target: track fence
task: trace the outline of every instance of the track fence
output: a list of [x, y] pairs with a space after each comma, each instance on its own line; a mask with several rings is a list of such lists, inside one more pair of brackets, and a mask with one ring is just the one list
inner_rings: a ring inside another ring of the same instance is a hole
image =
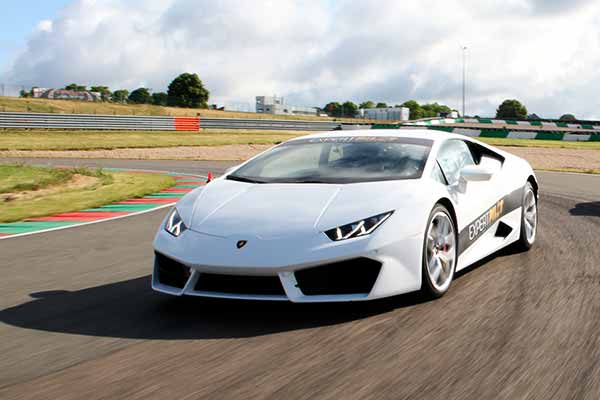
[[25, 129], [102, 130], [150, 130], [197, 131], [202, 128], [221, 129], [275, 130], [310, 131], [327, 131], [339, 129], [352, 129], [361, 128], [368, 129], [372, 126], [368, 124], [355, 125], [332, 121], [323, 122], [319, 121], [251, 119], [184, 117], [156, 116], [130, 116], [78, 114], [29, 113], [17, 112], [0, 112], [0, 129], [18, 128]]

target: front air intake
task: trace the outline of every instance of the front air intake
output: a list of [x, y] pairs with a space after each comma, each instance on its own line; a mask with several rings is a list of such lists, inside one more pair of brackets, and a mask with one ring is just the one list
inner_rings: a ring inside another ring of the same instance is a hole
[[367, 258], [356, 258], [349, 260], [304, 269], [294, 272], [298, 286], [304, 295], [336, 295], [359, 294], [369, 294], [379, 274], [381, 267], [381, 263], [377, 261]]
[[182, 264], [159, 253], [155, 253], [155, 261], [157, 277], [156, 277], [159, 283], [167, 286], [183, 289], [191, 274], [190, 268]]
[[278, 276], [271, 276], [229, 275], [206, 273], [200, 273], [199, 277], [194, 289], [197, 291], [233, 294], [250, 295], [285, 296], [285, 292]]

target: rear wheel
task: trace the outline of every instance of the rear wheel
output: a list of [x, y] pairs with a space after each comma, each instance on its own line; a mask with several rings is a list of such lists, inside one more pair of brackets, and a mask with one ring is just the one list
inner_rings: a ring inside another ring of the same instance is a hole
[[521, 227], [520, 236], [519, 240], [515, 243], [515, 248], [526, 251], [530, 249], [536, 240], [538, 216], [537, 203], [537, 198], [534, 190], [530, 182], [527, 182], [524, 190], [522, 204]]
[[433, 297], [440, 297], [447, 291], [452, 281], [455, 270], [457, 258], [457, 236], [454, 223], [447, 209], [441, 205], [436, 205], [432, 211], [428, 220], [423, 246], [422, 277], [422, 291], [427, 295]]

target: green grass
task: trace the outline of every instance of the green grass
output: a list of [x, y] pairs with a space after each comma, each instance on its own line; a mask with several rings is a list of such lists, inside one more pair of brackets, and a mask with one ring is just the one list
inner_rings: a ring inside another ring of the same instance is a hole
[[143, 104], [120, 104], [108, 102], [92, 102], [65, 100], [59, 100], [6, 97], [0, 97], [0, 112], [25, 112], [48, 113], [77, 114], [129, 115], [146, 116], [199, 116], [203, 118], [225, 118], [303, 120], [318, 121], [332, 121], [362, 122], [366, 120], [350, 118], [339, 118], [312, 116], [290, 115], [277, 115], [247, 112], [213, 110], [158, 106]]
[[84, 150], [130, 148], [188, 146], [213, 146], [233, 144], [275, 144], [303, 134], [302, 132], [254, 131], [220, 131], [216, 130], [195, 132], [157, 131], [70, 131], [0, 130], [0, 150]]
[[102, 170], [94, 170], [86, 168], [73, 168], [69, 169], [57, 168], [50, 168], [21, 165], [0, 165], [0, 193], [9, 193], [23, 191], [34, 191], [54, 185], [62, 184], [67, 182], [76, 174], [91, 176], [100, 178], [103, 183], [109, 183], [113, 180], [111, 176], [102, 172]]
[[72, 174], [67, 170], [34, 167], [15, 165], [0, 166], [0, 193], [8, 193], [20, 191], [37, 190], [52, 185], [63, 183], [67, 181], [71, 178]]
[[[265, 144], [272, 145], [305, 134], [307, 132], [239, 130], [204, 130], [200, 132], [152, 131], [73, 131], [51, 130], [0, 130], [0, 150], [107, 150], [123, 148], [153, 148], [183, 146], [213, 146], [237, 144]], [[543, 140], [500, 138], [483, 138], [477, 139], [490, 144], [500, 146], [531, 147], [582, 149], [600, 149], [600, 142], [573, 142], [550, 140]]]
[[525, 139], [503, 138], [491, 138], [479, 137], [478, 140], [496, 146], [528, 147], [556, 148], [577, 149], [593, 149], [600, 150], [600, 142], [572, 142], [568, 141], [546, 140]]
[[[173, 185], [176, 181], [169, 176], [158, 174], [107, 173], [101, 172], [93, 172], [98, 179], [96, 184], [83, 188], [71, 189], [67, 187], [61, 188], [67, 181], [57, 182], [53, 184], [58, 190], [48, 194], [43, 194], [37, 197], [12, 200], [0, 203], [0, 222], [12, 222], [34, 217], [46, 216], [58, 213], [74, 211], [102, 206], [113, 202], [157, 192]], [[0, 166], [0, 171], [11, 168], [16, 166]], [[81, 172], [83, 170], [73, 169], [73, 174]], [[16, 176], [25, 176], [20, 172], [15, 172]], [[29, 168], [31, 167], [19, 166], [17, 168]], [[40, 172], [40, 175], [46, 175], [46, 172]]]

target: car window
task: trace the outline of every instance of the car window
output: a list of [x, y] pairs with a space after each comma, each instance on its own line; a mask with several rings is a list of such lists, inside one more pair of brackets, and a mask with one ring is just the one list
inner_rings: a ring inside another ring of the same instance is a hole
[[466, 143], [461, 140], [456, 139], [452, 139], [445, 142], [438, 153], [437, 160], [443, 172], [445, 177], [450, 185], [455, 184], [459, 179], [461, 170], [464, 166], [476, 164], [469, 148]]
[[274, 153], [279, 154], [285, 154], [285, 157], [271, 157], [261, 166], [259, 173], [255, 172], [253, 174], [266, 178], [278, 177], [282, 175], [286, 176], [288, 175], [301, 174], [305, 171], [309, 172], [318, 169], [321, 155], [322, 149], [316, 146], [308, 146], [282, 147], [275, 148]]
[[262, 183], [348, 183], [421, 178], [433, 142], [428, 139], [407, 138], [390, 136], [357, 136], [343, 137], [334, 137], [300, 139], [289, 141], [253, 159], [228, 176], [232, 180], [250, 180]]

